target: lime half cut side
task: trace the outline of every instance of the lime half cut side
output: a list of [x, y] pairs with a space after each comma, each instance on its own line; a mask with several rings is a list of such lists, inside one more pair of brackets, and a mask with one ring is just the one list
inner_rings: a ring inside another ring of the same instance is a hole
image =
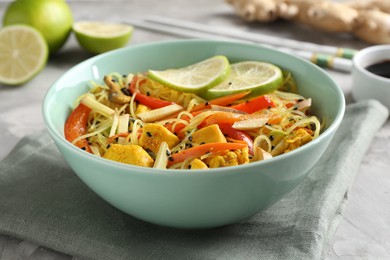
[[24, 25], [10, 25], [12, 26], [7, 26], [0, 29], [0, 83], [7, 85], [20, 85], [30, 80], [43, 69], [47, 62], [49, 52], [47, 44], [41, 33], [32, 27]]
[[223, 81], [230, 73], [230, 64], [228, 60], [225, 56], [219, 55], [182, 68], [163, 70], [162, 71], [152, 70], [148, 70], [148, 77], [156, 81], [173, 89], [184, 92], [198, 93], [206, 89], [213, 87]]
[[80, 21], [73, 24], [73, 30], [80, 45], [85, 49], [90, 52], [94, 54], [98, 54], [123, 47], [127, 44], [131, 36], [134, 29], [131, 25], [124, 24], [120, 23], [114, 23], [95, 21]]
[[202, 96], [207, 99], [211, 99], [244, 91], [250, 90], [252, 92], [247, 97], [263, 95], [275, 91], [283, 82], [283, 73], [279, 67], [267, 62], [246, 61], [232, 64], [231, 67], [231, 73], [223, 82], [203, 93]]

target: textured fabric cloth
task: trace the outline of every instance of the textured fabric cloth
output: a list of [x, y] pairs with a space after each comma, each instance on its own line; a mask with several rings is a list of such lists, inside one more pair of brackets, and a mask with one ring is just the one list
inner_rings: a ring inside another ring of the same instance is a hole
[[286, 197], [265, 211], [237, 224], [211, 230], [178, 230], [149, 224], [125, 214], [111, 206], [101, 199], [85, 185], [81, 181], [66, 164], [46, 132], [23, 138], [8, 156], [0, 164], [0, 233], [19, 237], [68, 254], [89, 259], [322, 259], [328, 250], [328, 245], [337, 227], [347, 200], [348, 190], [358, 169], [359, 165], [373, 138], [388, 116], [388, 110], [376, 101], [365, 101], [347, 106], [345, 117], [339, 129], [326, 152], [307, 178]]

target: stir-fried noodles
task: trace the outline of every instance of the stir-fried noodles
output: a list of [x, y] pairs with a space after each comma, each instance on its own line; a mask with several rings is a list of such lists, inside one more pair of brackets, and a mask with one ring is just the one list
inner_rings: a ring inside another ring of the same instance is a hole
[[[283, 86], [278, 90], [266, 95], [246, 98], [249, 92], [240, 92], [208, 101], [193, 93], [182, 93], [150, 79], [142, 73], [125, 75], [115, 73], [105, 76], [104, 84], [93, 84], [90, 90], [75, 101], [75, 109], [65, 124], [65, 137], [77, 146], [93, 154], [115, 161], [148, 167], [179, 169], [204, 169], [238, 165], [268, 159], [293, 150], [311, 141], [320, 135], [321, 125], [317, 117], [310, 115], [311, 99], [292, 93], [281, 91]], [[284, 85], [294, 85], [292, 75], [286, 74]]]

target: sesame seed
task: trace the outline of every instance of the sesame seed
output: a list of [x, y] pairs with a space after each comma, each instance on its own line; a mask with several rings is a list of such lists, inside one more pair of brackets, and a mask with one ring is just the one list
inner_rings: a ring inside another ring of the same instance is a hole
[[122, 89], [121, 87], [121, 91], [124, 95], [128, 96], [132, 95], [131, 94], [128, 88], [123, 87]]
[[174, 161], [174, 158], [171, 156], [169, 156], [168, 159], [170, 161]]
[[146, 148], [145, 151], [152, 157], [154, 157], [155, 156], [152, 150], [148, 148]]
[[146, 134], [148, 137], [152, 137], [152, 134], [150, 132], [146, 132]]

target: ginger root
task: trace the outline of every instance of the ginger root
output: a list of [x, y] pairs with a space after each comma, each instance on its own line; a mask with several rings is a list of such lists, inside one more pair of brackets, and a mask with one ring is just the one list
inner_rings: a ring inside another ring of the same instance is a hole
[[281, 15], [282, 18], [295, 21], [324, 31], [331, 32], [345, 32], [351, 30], [354, 22], [358, 15], [358, 11], [352, 8], [346, 6], [340, 3], [326, 1], [308, 0], [289, 0], [285, 3], [290, 7], [286, 10], [293, 8], [297, 11], [295, 15], [291, 15], [291, 12], [286, 16]]
[[279, 18], [279, 9], [282, 8], [284, 0], [245, 0], [241, 1], [229, 0], [225, 0], [232, 5], [241, 17], [248, 21], [272, 22]]
[[282, 19], [306, 25], [323, 31], [335, 33], [345, 32], [353, 34], [359, 38], [370, 43], [377, 44], [383, 44], [390, 43], [390, 1], [376, 0], [356, 0], [346, 3], [342, 3], [326, 0], [225, 0], [231, 4], [239, 15], [247, 21], [272, 22], [278, 19]]
[[378, 10], [369, 10], [365, 11], [361, 11], [355, 24], [353, 32], [356, 36], [365, 41], [369, 43], [376, 44], [383, 44], [390, 43], [390, 15], [386, 13], [382, 12]]
[[347, 5], [358, 10], [379, 10], [386, 13], [390, 13], [390, 1], [386, 0], [354, 0], [346, 3], [346, 5]]

